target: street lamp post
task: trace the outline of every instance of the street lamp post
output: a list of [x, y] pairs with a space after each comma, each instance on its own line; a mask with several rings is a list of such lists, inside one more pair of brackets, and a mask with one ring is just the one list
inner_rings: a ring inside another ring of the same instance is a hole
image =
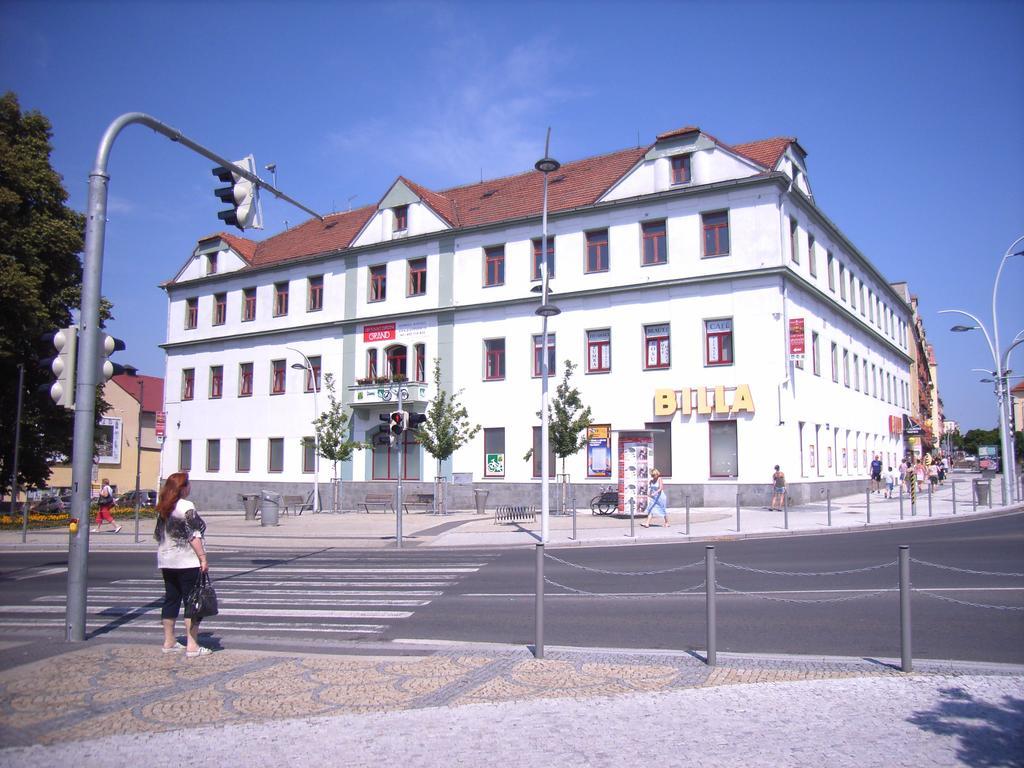
[[541, 374], [542, 384], [541, 407], [541, 502], [542, 522], [541, 541], [547, 544], [549, 536], [549, 478], [550, 464], [549, 435], [548, 392], [549, 368], [548, 329], [548, 319], [560, 313], [560, 309], [549, 301], [548, 238], [547, 226], [548, 212], [548, 175], [560, 168], [560, 163], [549, 156], [550, 126], [546, 136], [544, 157], [536, 162], [535, 168], [543, 174], [542, 236], [540, 250], [541, 304], [534, 312], [542, 318]]
[[1009, 500], [1015, 496], [1017, 491], [1015, 480], [1016, 471], [1013, 436], [1009, 427], [1009, 393], [1008, 378], [1010, 372], [1007, 368], [1010, 352], [1024, 340], [1020, 335], [1000, 355], [999, 326], [997, 312], [997, 294], [1002, 271], [1008, 259], [1013, 256], [1024, 255], [1024, 249], [1015, 250], [1024, 240], [1024, 235], [1014, 241], [1004, 254], [998, 267], [992, 294], [992, 328], [993, 332], [991, 336], [983, 323], [974, 315], [963, 310], [956, 309], [940, 310], [939, 314], [954, 313], [968, 317], [974, 322], [973, 326], [956, 325], [950, 329], [955, 332], [965, 332], [973, 330], [982, 330], [990, 351], [995, 369], [992, 373], [995, 379], [999, 412], [999, 422], [1001, 449], [1003, 460], [1002, 484], [1004, 500]]
[[294, 352], [303, 358], [304, 364], [295, 363], [290, 366], [294, 369], [306, 371], [312, 386], [314, 413], [314, 477], [313, 514], [320, 513], [320, 498], [318, 482], [319, 474], [319, 440], [315, 422], [319, 416], [317, 398], [318, 392], [317, 377], [309, 358], [299, 350], [289, 347], [288, 350]]

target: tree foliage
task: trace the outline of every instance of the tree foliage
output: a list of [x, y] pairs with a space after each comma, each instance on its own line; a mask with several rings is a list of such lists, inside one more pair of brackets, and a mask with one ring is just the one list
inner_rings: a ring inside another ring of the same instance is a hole
[[19, 463], [19, 485], [39, 487], [45, 485], [53, 457], [71, 454], [72, 414], [36, 390], [53, 379], [51, 373], [38, 368], [38, 359], [54, 353], [40, 339], [41, 335], [72, 323], [72, 309], [79, 304], [82, 270], [79, 254], [83, 250], [85, 217], [66, 206], [67, 195], [61, 177], [50, 165], [52, 131], [48, 119], [37, 111], [22, 112], [17, 97], [9, 92], [0, 99], [0, 487], [9, 488], [13, 448], [19, 363], [25, 368]]
[[[556, 457], [562, 459], [562, 474], [565, 474], [565, 459], [579, 452], [586, 444], [586, 429], [593, 424], [591, 408], [583, 405], [581, 394], [570, 382], [573, 373], [578, 366], [566, 359], [562, 380], [556, 388], [555, 396], [549, 403], [549, 440], [550, 446]], [[523, 456], [526, 462], [532, 458], [534, 452], [532, 448]], [[539, 419], [542, 414], [538, 411], [536, 414]]]
[[440, 361], [435, 357], [433, 371], [436, 394], [426, 410], [426, 420], [416, 432], [416, 438], [430, 455], [440, 462], [452, 456], [456, 450], [469, 442], [480, 430], [480, 424], [472, 425], [466, 408], [457, 401], [463, 390], [450, 394], [441, 387]]
[[367, 447], [365, 443], [350, 439], [350, 414], [346, 412], [345, 406], [336, 398], [334, 378], [331, 374], [325, 374], [322, 391], [328, 394], [328, 407], [322, 411], [314, 421], [314, 427], [319, 445], [319, 455], [337, 465], [340, 462], [350, 460], [355, 450], [359, 450]]

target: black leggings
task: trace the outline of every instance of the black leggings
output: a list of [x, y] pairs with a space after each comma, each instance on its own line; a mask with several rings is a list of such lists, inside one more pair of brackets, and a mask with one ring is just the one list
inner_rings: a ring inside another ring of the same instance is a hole
[[161, 612], [161, 619], [174, 619], [178, 617], [183, 599], [193, 590], [200, 577], [200, 567], [180, 569], [165, 568], [161, 569], [164, 581], [165, 589], [164, 601]]

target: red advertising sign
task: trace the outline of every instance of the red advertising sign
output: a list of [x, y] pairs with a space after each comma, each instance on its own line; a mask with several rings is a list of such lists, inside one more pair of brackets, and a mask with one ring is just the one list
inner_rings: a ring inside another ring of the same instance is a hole
[[395, 340], [396, 336], [396, 323], [383, 323], [385, 324], [365, 325], [363, 335], [365, 343]]
[[155, 437], [165, 437], [166, 412], [158, 411], [155, 415]]
[[789, 354], [805, 354], [805, 343], [804, 318], [794, 318], [789, 320]]

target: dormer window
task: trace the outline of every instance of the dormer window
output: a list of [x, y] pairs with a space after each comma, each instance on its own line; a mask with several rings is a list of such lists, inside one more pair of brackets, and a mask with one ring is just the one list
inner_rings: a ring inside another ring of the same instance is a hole
[[208, 255], [207, 266], [207, 275], [212, 275], [217, 273], [218, 269], [218, 252], [213, 252]]
[[691, 180], [690, 155], [678, 155], [671, 158], [672, 185], [676, 185], [689, 183]]
[[394, 218], [393, 221], [393, 232], [399, 232], [406, 231], [408, 227], [408, 205], [401, 205], [403, 206], [398, 206], [393, 209]]

